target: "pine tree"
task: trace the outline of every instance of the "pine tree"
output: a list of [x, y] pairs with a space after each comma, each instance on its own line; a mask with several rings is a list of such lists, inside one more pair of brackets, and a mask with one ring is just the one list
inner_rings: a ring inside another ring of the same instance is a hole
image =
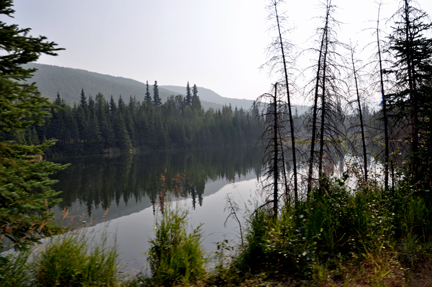
[[157, 86], [157, 81], [155, 81], [153, 88], [153, 102], [154, 106], [160, 106], [162, 104], [161, 99], [159, 95], [158, 84]]
[[146, 103], [151, 103], [152, 101], [150, 94], [149, 89], [148, 81], [146, 81], [146, 90], [145, 97], [144, 99]]
[[430, 122], [430, 104], [432, 100], [432, 90], [430, 85], [430, 81], [432, 77], [432, 39], [429, 35], [432, 30], [432, 24], [428, 18], [428, 15], [419, 8], [414, 7], [411, 0], [403, 0], [400, 8], [395, 15], [397, 18], [393, 31], [389, 38], [390, 42], [390, 50], [393, 54], [395, 58], [392, 71], [395, 76], [397, 87], [397, 91], [389, 96], [389, 106], [390, 110], [396, 117], [397, 123], [408, 122], [406, 139], [410, 141], [410, 171], [415, 182], [421, 179], [426, 174], [430, 174], [430, 166], [423, 166], [429, 170], [421, 168], [424, 162], [429, 162], [429, 160], [423, 159], [425, 156], [430, 158], [432, 154], [429, 147], [425, 146], [425, 144], [431, 136], [429, 128]]
[[189, 82], [187, 82], [186, 93], [185, 102], [186, 106], [190, 106], [192, 102], [191, 90], [189, 84]]
[[[0, 187], [0, 242], [5, 237], [16, 243], [15, 248], [25, 247], [29, 243], [39, 240], [42, 236], [52, 234], [60, 229], [53, 222], [53, 214], [48, 211], [60, 201], [55, 197], [59, 194], [50, 188], [55, 181], [50, 179], [49, 175], [62, 168], [60, 165], [43, 160], [37, 160], [36, 156], [42, 155], [45, 149], [55, 143], [51, 140], [39, 145], [30, 146], [4, 139], [11, 133], [22, 131], [34, 124], [42, 124], [45, 117], [50, 115], [49, 110], [54, 107], [46, 98], [41, 97], [34, 84], [27, 84], [25, 80], [30, 79], [36, 69], [26, 69], [21, 65], [38, 60], [40, 54], [55, 55], [58, 50], [55, 43], [46, 41], [46, 37], [40, 36], [36, 38], [28, 36], [29, 29], [21, 29], [16, 25], [9, 25], [4, 22], [0, 21], [0, 47], [2, 56], [0, 58]], [[12, 18], [13, 12], [11, 0], [0, 0], [0, 15]]]
[[129, 151], [133, 148], [132, 147], [131, 141], [128, 133], [126, 127], [123, 117], [119, 114], [117, 114], [114, 119], [114, 127], [116, 137], [116, 141], [117, 147], [124, 151]]
[[201, 111], [201, 107], [202, 108], [200, 100], [198, 96], [198, 90], [196, 85], [194, 84], [193, 88], [192, 89], [192, 109], [197, 111]]

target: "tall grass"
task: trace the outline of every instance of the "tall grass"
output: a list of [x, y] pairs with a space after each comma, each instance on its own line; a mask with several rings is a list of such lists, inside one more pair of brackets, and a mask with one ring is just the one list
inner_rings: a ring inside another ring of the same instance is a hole
[[5, 287], [28, 286], [32, 286], [33, 281], [34, 281], [31, 273], [28, 267], [28, 260], [31, 253], [28, 249], [27, 251], [22, 251], [17, 254], [10, 254], [4, 257], [0, 257], [0, 286]]
[[120, 266], [118, 260], [118, 252], [116, 248], [108, 248], [106, 245], [106, 239], [99, 244], [94, 246], [89, 245], [84, 233], [69, 232], [49, 239], [44, 247], [39, 247], [35, 250], [28, 249], [17, 254], [11, 255], [5, 258], [1, 258], [0, 271], [0, 286], [118, 286], [121, 284], [120, 271]]
[[176, 284], [189, 284], [195, 282], [204, 278], [206, 273], [205, 268], [207, 260], [204, 256], [204, 251], [201, 245], [202, 240], [201, 225], [194, 229], [191, 233], [187, 233], [188, 215], [188, 211], [180, 209], [178, 205], [174, 208], [169, 204], [165, 207], [161, 218], [156, 220], [155, 229], [156, 233], [154, 239], [149, 240], [151, 247], [147, 253], [152, 273], [152, 277], [147, 283], [151, 285], [168, 286]]
[[117, 259], [118, 253], [116, 248], [107, 248], [105, 239], [101, 244], [93, 247], [88, 244], [84, 234], [78, 235], [71, 233], [52, 238], [48, 243], [43, 251], [36, 255], [35, 260], [32, 267], [36, 281], [39, 286], [118, 286], [120, 266]]

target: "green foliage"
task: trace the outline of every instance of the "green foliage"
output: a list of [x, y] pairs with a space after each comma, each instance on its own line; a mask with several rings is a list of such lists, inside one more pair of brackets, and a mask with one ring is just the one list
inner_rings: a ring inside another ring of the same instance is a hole
[[44, 250], [37, 254], [32, 267], [37, 284], [37, 286], [118, 286], [120, 266], [117, 259], [119, 255], [117, 250], [106, 247], [104, 241], [99, 246], [90, 246], [86, 241], [84, 234], [80, 235], [69, 233], [51, 239], [48, 243]]
[[410, 143], [410, 153], [408, 157], [408, 173], [414, 182], [420, 187], [432, 188], [432, 182], [429, 175], [432, 156], [430, 145], [432, 134], [431, 115], [432, 87], [431, 83], [432, 73], [432, 38], [429, 34], [432, 30], [432, 24], [427, 13], [416, 7], [414, 1], [408, 0], [403, 0], [399, 9], [394, 15], [395, 23], [389, 36], [389, 50], [394, 55], [391, 72], [395, 78], [395, 92], [389, 95], [389, 106], [393, 119], [393, 126], [397, 128], [408, 127], [407, 132], [401, 134], [403, 139]]
[[156, 222], [155, 231], [156, 231], [155, 238], [149, 241], [151, 247], [147, 254], [152, 273], [152, 277], [150, 281], [151, 285], [162, 285], [164, 286], [176, 284], [188, 284], [204, 278], [206, 273], [205, 268], [206, 260], [204, 257], [204, 252], [201, 245], [202, 237], [200, 229], [201, 225], [188, 234], [186, 233], [188, 212], [180, 209], [178, 206], [174, 209], [169, 205], [164, 210], [161, 220]]
[[118, 260], [118, 250], [107, 248], [104, 240], [101, 244], [95, 246], [89, 245], [86, 241], [85, 233], [81, 232], [81, 234], [75, 233], [69, 233], [49, 239], [46, 245], [42, 251], [36, 249], [32, 251], [28, 249], [18, 253], [13, 253], [0, 259], [0, 285], [5, 287], [10, 286], [80, 286], [120, 286], [120, 266]]
[[10, 254], [4, 257], [0, 257], [0, 286], [5, 287], [11, 287], [32, 286], [33, 280], [28, 264], [28, 260], [31, 254], [30, 250], [26, 250], [16, 254]]
[[[374, 188], [362, 188], [358, 190], [353, 190], [345, 186], [346, 176], [342, 179], [332, 179], [323, 177], [322, 181], [326, 192], [315, 191], [309, 201], [300, 201], [297, 206], [287, 205], [282, 208], [279, 217], [275, 219], [270, 209], [264, 208], [256, 210], [251, 216], [246, 239], [247, 243], [233, 263], [231, 268], [245, 275], [250, 273], [255, 274], [265, 269], [276, 273], [285, 274], [299, 278], [311, 278], [317, 275], [317, 269], [333, 270], [339, 267], [340, 262], [350, 260], [354, 258], [363, 258], [368, 254], [379, 254], [386, 250], [390, 250], [398, 246], [398, 242], [402, 242], [406, 249], [413, 248], [414, 242], [426, 242], [432, 234], [431, 230], [432, 224], [430, 211], [432, 206], [428, 197], [418, 195], [419, 191], [408, 192], [403, 185], [397, 190], [396, 194]], [[404, 255], [405, 260], [409, 260], [409, 256]], [[402, 254], [412, 254], [407, 251]]]
[[53, 153], [74, 154], [81, 153], [86, 154], [111, 152], [115, 150], [129, 152], [134, 149], [145, 150], [160, 150], [218, 146], [254, 144], [262, 129], [260, 122], [255, 120], [247, 111], [225, 107], [222, 112], [210, 110], [204, 113], [197, 95], [197, 89], [194, 89], [191, 106], [186, 106], [183, 96], [169, 97], [165, 103], [159, 106], [155, 106], [147, 101], [137, 101], [135, 97], [131, 97], [127, 105], [120, 96], [117, 104], [112, 97], [109, 103], [101, 93], [97, 94], [95, 102], [90, 96], [88, 100], [82, 90], [80, 105], [72, 107], [67, 105], [59, 95], [54, 104], [61, 106], [64, 110], [57, 110], [51, 109], [51, 118], [46, 120], [46, 124], [40, 128], [32, 126], [27, 129], [24, 140], [22, 134], [16, 134], [12, 137], [19, 141], [29, 142], [36, 137], [42, 141], [45, 138], [54, 138], [58, 140], [57, 144], [48, 150]]
[[[0, 20], [0, 33], [2, 57], [0, 57], [0, 213], [0, 243], [6, 237], [14, 243], [16, 248], [21, 248], [45, 235], [49, 235], [59, 230], [52, 222], [53, 216], [48, 210], [59, 202], [54, 197], [58, 194], [49, 187], [56, 181], [50, 180], [48, 176], [57, 170], [62, 169], [60, 165], [41, 160], [43, 151], [55, 142], [49, 141], [37, 146], [39, 140], [35, 133], [34, 127], [27, 131], [27, 141], [32, 144], [25, 145], [22, 136], [19, 143], [9, 139], [23, 132], [33, 124], [42, 124], [45, 117], [50, 115], [48, 109], [54, 107], [48, 100], [40, 96], [35, 85], [22, 82], [32, 77], [33, 69], [25, 69], [21, 65], [38, 59], [41, 54], [56, 55], [55, 51], [59, 50], [54, 42], [47, 42], [45, 37], [41, 36], [34, 38], [27, 35], [30, 29], [21, 29], [16, 25], [8, 25]], [[0, 4], [0, 14], [4, 16], [13, 17], [12, 1], [2, 0]]]

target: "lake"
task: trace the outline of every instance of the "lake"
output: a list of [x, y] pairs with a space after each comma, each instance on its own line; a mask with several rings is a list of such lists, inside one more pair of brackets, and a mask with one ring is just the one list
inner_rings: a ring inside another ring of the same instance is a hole
[[[52, 187], [62, 192], [62, 204], [54, 209], [59, 223], [63, 210], [69, 210], [69, 216], [60, 223], [64, 225], [89, 226], [85, 230], [90, 241], [101, 242], [101, 236], [107, 236], [109, 244], [118, 246], [121, 256], [122, 263], [127, 269], [127, 273], [136, 273], [147, 266], [145, 254], [149, 247], [148, 241], [154, 234], [155, 218], [160, 214], [160, 210], [168, 199], [190, 211], [189, 232], [203, 223], [202, 229], [204, 236], [203, 246], [209, 254], [216, 250], [216, 242], [228, 239], [233, 247], [240, 242], [240, 230], [238, 222], [231, 220], [226, 221], [230, 211], [226, 209], [228, 196], [239, 206], [238, 214], [244, 228], [245, 215], [264, 200], [258, 180], [261, 176], [262, 153], [252, 147], [235, 147], [219, 149], [204, 149], [191, 151], [161, 152], [108, 156], [90, 156], [75, 158], [64, 158], [56, 162], [71, 163], [69, 167], [53, 176], [60, 181]], [[340, 177], [349, 165], [361, 163], [361, 158], [346, 155], [342, 160], [328, 166], [334, 175]], [[299, 177], [300, 185], [306, 189], [307, 160], [303, 160], [298, 169], [302, 177]], [[370, 172], [377, 176], [382, 175], [382, 166], [370, 157]]]
[[232, 148], [169, 152], [157, 152], [142, 154], [107, 156], [89, 156], [77, 158], [64, 158], [55, 162], [72, 163], [69, 167], [52, 177], [60, 181], [52, 187], [56, 190], [62, 191], [61, 197], [63, 200], [60, 206], [55, 208], [56, 218], [59, 223], [64, 209], [69, 211], [69, 215], [62, 223], [63, 225], [90, 226], [86, 231], [89, 240], [101, 241], [101, 236], [108, 236], [108, 242], [113, 245], [117, 243], [123, 265], [132, 273], [139, 271], [147, 265], [145, 254], [149, 247], [148, 241], [154, 234], [155, 216], [160, 215], [161, 202], [168, 198], [190, 211], [190, 231], [203, 223], [202, 229], [204, 236], [203, 246], [210, 253], [216, 250], [216, 242], [228, 239], [233, 245], [239, 242], [240, 238], [239, 224], [231, 219], [225, 223], [230, 211], [225, 210], [228, 195], [238, 204], [240, 210], [238, 216], [243, 219], [247, 209], [252, 209], [257, 198], [258, 183], [257, 179], [260, 178], [262, 154], [252, 147], [237, 147]]

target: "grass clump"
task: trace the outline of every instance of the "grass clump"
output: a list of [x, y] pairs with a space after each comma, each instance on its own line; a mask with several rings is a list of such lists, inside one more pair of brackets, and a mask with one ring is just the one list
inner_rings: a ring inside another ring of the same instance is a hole
[[16, 255], [12, 254], [2, 257], [0, 257], [0, 286], [4, 287], [27, 286], [31, 286], [33, 279], [30, 272], [29, 273], [28, 263], [27, 263], [30, 255], [30, 251], [22, 251]]
[[105, 240], [100, 244], [92, 247], [88, 244], [84, 233], [79, 234], [71, 232], [48, 239], [45, 247], [38, 247], [42, 250], [33, 250], [29, 249], [0, 258], [0, 286], [99, 286], [120, 286], [121, 282], [120, 273], [120, 266], [118, 262], [118, 252], [116, 248], [110, 248], [106, 247]]
[[118, 253], [116, 249], [110, 249], [105, 246], [105, 241], [98, 245], [91, 248], [87, 243], [84, 235], [77, 235], [69, 233], [50, 240], [44, 250], [37, 254], [33, 264], [34, 276], [38, 286], [117, 286], [119, 279], [119, 272]]
[[151, 247], [147, 253], [150, 266], [152, 273], [152, 278], [147, 278], [147, 284], [161, 286], [169, 286], [177, 284], [190, 284], [198, 281], [204, 279], [206, 272], [205, 268], [207, 260], [204, 256], [204, 251], [201, 245], [202, 240], [201, 225], [188, 234], [186, 230], [188, 221], [188, 211], [182, 210], [177, 206], [173, 208], [169, 205], [164, 210], [161, 216], [160, 220], [156, 220], [155, 231], [155, 238], [149, 240]]

